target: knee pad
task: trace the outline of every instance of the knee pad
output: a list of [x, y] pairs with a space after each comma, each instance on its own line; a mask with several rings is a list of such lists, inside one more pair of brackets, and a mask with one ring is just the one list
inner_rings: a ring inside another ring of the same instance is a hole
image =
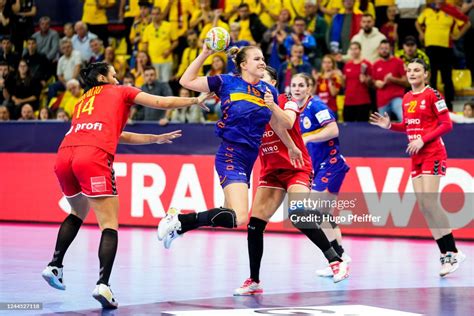
[[236, 214], [234, 210], [226, 208], [220, 207], [221, 208], [216, 208], [211, 210], [209, 213], [209, 218], [212, 227], [216, 227], [233, 228], [237, 227], [236, 222]]

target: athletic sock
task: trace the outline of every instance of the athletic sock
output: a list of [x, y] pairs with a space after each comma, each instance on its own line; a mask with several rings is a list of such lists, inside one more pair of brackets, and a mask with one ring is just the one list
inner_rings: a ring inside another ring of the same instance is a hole
[[323, 231], [319, 228], [311, 228], [313, 229], [295, 227], [299, 230], [304, 234], [322, 251], [329, 263], [336, 261], [343, 261], [331, 245]]
[[254, 281], [258, 283], [260, 282], [259, 277], [260, 268], [261, 260], [263, 255], [264, 243], [263, 235], [267, 222], [255, 217], [251, 217], [249, 223], [247, 227], [248, 237], [248, 247], [250, 270], [250, 277]]
[[444, 238], [445, 237], [442, 237], [438, 239], [437, 238], [436, 242], [438, 246], [441, 253], [442, 254], [446, 254], [447, 250], [446, 244]]
[[331, 245], [334, 249], [338, 255], [338, 256], [342, 256], [344, 252], [344, 250], [342, 246], [340, 245], [339, 244], [337, 240], [334, 240], [330, 242]]
[[449, 233], [449, 234], [442, 237], [444, 240], [446, 247], [446, 251], [453, 252], [457, 253], [458, 251], [455, 244], [455, 240], [452, 233]]
[[106, 228], [102, 232], [99, 248], [98, 255], [99, 253], [100, 269], [100, 277], [96, 284], [104, 284], [109, 285], [109, 280], [113, 265], [117, 250], [118, 242], [118, 237], [117, 230]]
[[70, 213], [62, 223], [59, 230], [56, 243], [55, 250], [52, 261], [47, 266], [54, 266], [60, 268], [64, 266], [62, 265], [64, 256], [68, 248], [75, 238], [83, 222], [80, 218]]

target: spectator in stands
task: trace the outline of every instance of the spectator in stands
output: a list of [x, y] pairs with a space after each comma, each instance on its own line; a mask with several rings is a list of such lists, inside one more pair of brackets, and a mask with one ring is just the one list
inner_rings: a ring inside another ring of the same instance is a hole
[[[327, 23], [331, 22], [333, 16], [338, 13], [344, 9], [343, 5], [343, 1], [339, 0], [323, 0], [319, 3], [320, 11], [325, 14], [323, 15]], [[354, 4], [354, 13], [359, 14], [369, 13], [375, 18], [376, 14], [374, 4], [368, 0], [357, 0]]]
[[140, 14], [139, 0], [120, 0], [119, 8], [118, 17], [119, 22], [122, 22], [125, 28], [123, 32], [127, 47], [127, 54], [132, 54], [132, 45], [129, 36], [133, 25], [136, 19]]
[[463, 114], [459, 113], [449, 112], [449, 115], [451, 119], [454, 123], [474, 123], [474, 113], [473, 115], [474, 102], [472, 101], [464, 104], [463, 110]]
[[379, 28], [387, 22], [387, 10], [389, 6], [391, 6], [395, 5], [395, 0], [375, 0], [375, 10], [376, 26]]
[[57, 59], [58, 54], [59, 50], [59, 34], [54, 30], [50, 29], [50, 17], [44, 16], [40, 18], [39, 24], [40, 30], [32, 35], [32, 38], [35, 38], [37, 45], [39, 53], [43, 54], [47, 57], [49, 61], [53, 61]]
[[13, 14], [8, 0], [0, 0], [0, 37], [7, 36], [11, 36], [12, 27], [13, 21]]
[[[471, 77], [474, 78], [474, 6], [474, 0], [464, 0], [462, 8], [462, 12], [468, 16], [470, 21], [471, 25], [464, 38], [464, 47], [466, 59], [467, 67], [471, 73]], [[474, 80], [473, 78], [472, 82], [474, 85]]]
[[[158, 81], [155, 68], [151, 66], [147, 66], [144, 71], [144, 76], [145, 84], [141, 88], [143, 92], [149, 93], [153, 95], [166, 96], [172, 96], [173, 94], [171, 89], [168, 83]], [[167, 110], [162, 110], [150, 108], [149, 107], [137, 106], [137, 120], [154, 121], [158, 121], [159, 125], [163, 126], [168, 124], [167, 114]]]
[[104, 48], [103, 43], [99, 38], [95, 38], [90, 40], [91, 57], [90, 58], [88, 62], [91, 63], [99, 62], [103, 61], [105, 57], [104, 54]]
[[70, 119], [69, 115], [62, 109], [58, 109], [57, 113], [56, 114], [56, 119], [57, 121], [68, 122]]
[[116, 5], [116, 0], [81, 0], [84, 1], [83, 11], [82, 22], [86, 23], [89, 30], [102, 40], [104, 46], [108, 46], [108, 36], [109, 36], [107, 27], [108, 23], [108, 19], [106, 13], [106, 9], [111, 8]]
[[333, 53], [339, 53], [346, 54], [350, 43], [350, 39], [359, 32], [361, 25], [362, 14], [354, 8], [354, 0], [344, 0], [342, 13], [337, 13], [333, 18], [330, 26], [328, 35], [329, 37], [330, 51]]
[[73, 23], [65, 23], [63, 29], [64, 37], [62, 38], [67, 38], [72, 41], [73, 37], [75, 34], [74, 27]]
[[290, 34], [292, 30], [288, 23], [292, 20], [291, 19], [290, 11], [284, 7], [281, 11], [276, 24], [267, 30], [263, 37], [262, 48], [264, 55], [268, 57], [268, 64], [277, 70], [280, 67], [280, 63], [286, 59], [287, 55], [286, 49], [283, 44], [288, 34]]
[[360, 42], [362, 49], [361, 54], [362, 58], [367, 60], [372, 63], [376, 61], [379, 57], [378, 50], [379, 45], [382, 40], [386, 39], [385, 35], [380, 32], [374, 25], [374, 18], [369, 14], [364, 14], [361, 21], [361, 28], [359, 32], [353, 38], [352, 36], [351, 42]]
[[[190, 107], [179, 109], [172, 110], [170, 114], [170, 121], [173, 123], [200, 123], [204, 121], [201, 108], [197, 104]], [[179, 97], [191, 97], [191, 91], [183, 87], [179, 91]]]
[[403, 44], [403, 48], [395, 52], [395, 56], [403, 60], [404, 64], [407, 65], [412, 59], [417, 58], [422, 59], [428, 67], [430, 65], [430, 61], [428, 57], [424, 51], [418, 48], [416, 38], [412, 36], [408, 36], [404, 39]]
[[319, 73], [315, 70], [313, 70], [312, 75], [315, 82], [315, 94], [319, 96], [324, 103], [335, 113], [336, 120], [338, 116], [338, 110], [336, 100], [336, 98], [342, 86], [342, 73], [338, 68], [337, 70], [336, 61], [333, 56], [329, 55], [325, 55], [322, 60], [321, 69]]
[[[229, 47], [237, 47], [239, 48], [252, 45], [249, 41], [245, 40], [239, 40], [241, 27], [239, 23], [235, 22], [230, 25], [230, 38], [231, 38]], [[233, 58], [228, 58], [227, 63], [227, 71], [228, 73], [232, 73], [235, 69], [235, 65], [232, 59]]]
[[15, 49], [20, 55], [23, 51], [24, 41], [30, 37], [34, 32], [34, 17], [36, 16], [37, 10], [34, 0], [12, 0], [12, 10], [14, 14], [14, 22], [12, 26], [12, 39]]
[[280, 13], [283, 8], [283, 4], [281, 1], [267, 0], [260, 0], [260, 12], [254, 12], [258, 14], [261, 21], [265, 26], [267, 29], [272, 27], [278, 21]]
[[291, 83], [291, 79], [295, 74], [300, 73], [306, 73], [310, 75], [312, 71], [312, 66], [307, 62], [303, 61], [304, 48], [302, 44], [294, 44], [291, 49], [291, 53], [289, 59], [282, 64], [278, 70], [278, 82], [279, 86], [278, 88], [280, 93], [289, 93], [289, 88]]
[[39, 81], [31, 75], [27, 64], [25, 60], [21, 60], [18, 66], [17, 72], [13, 75], [11, 75], [6, 79], [4, 93], [9, 101], [10, 107], [10, 111], [15, 119], [20, 114], [20, 110], [23, 105], [28, 103], [35, 111], [39, 109], [39, 98], [42, 86]]
[[244, 40], [249, 42], [253, 45], [261, 42], [263, 35], [267, 29], [260, 20], [257, 14], [250, 12], [249, 4], [243, 3], [239, 5], [237, 12], [239, 17], [234, 21], [240, 24], [239, 40]]
[[398, 121], [401, 121], [403, 116], [402, 99], [405, 93], [405, 89], [408, 85], [403, 62], [402, 60], [391, 55], [391, 48], [389, 43], [387, 40], [383, 40], [379, 46], [379, 53], [380, 59], [373, 64], [373, 75], [374, 85], [376, 89], [376, 95], [378, 111], [383, 116], [386, 112], [390, 115], [394, 115]]
[[160, 8], [154, 7], [151, 13], [152, 19], [152, 23], [145, 28], [142, 39], [145, 49], [151, 58], [151, 61], [158, 74], [158, 80], [162, 82], [169, 82], [171, 75], [173, 63], [173, 50], [177, 47], [178, 43], [176, 35], [171, 28], [171, 24], [163, 19], [164, 18]]
[[4, 121], [8, 121], [10, 120], [10, 116], [8, 108], [4, 105], [0, 105], [0, 122]]
[[0, 61], [5, 61], [9, 66], [11, 70], [13, 70], [17, 69], [20, 58], [20, 56], [17, 52], [13, 51], [13, 46], [11, 41], [9, 37], [6, 36], [2, 38], [1, 42], [2, 48], [2, 52], [0, 56]]
[[292, 28], [292, 32], [285, 37], [284, 45], [286, 49], [288, 57], [291, 55], [291, 49], [293, 45], [297, 44], [301, 44], [304, 48], [304, 52], [303, 59], [305, 62], [314, 63], [314, 59], [316, 55], [316, 42], [314, 38], [310, 33], [306, 31], [306, 23], [304, 18], [300, 17], [296, 17]]
[[23, 58], [27, 63], [32, 76], [40, 81], [43, 87], [45, 87], [46, 83], [52, 75], [52, 64], [44, 54], [38, 52], [37, 47], [37, 40], [33, 37], [27, 40], [27, 48], [23, 56]]
[[222, 9], [220, 8], [224, 9], [223, 15], [223, 19], [229, 23], [231, 23], [235, 22], [238, 18], [239, 10], [239, 6], [242, 4], [246, 4], [250, 7], [248, 8], [252, 11], [249, 13], [257, 13], [259, 9], [257, 5], [257, 1], [253, 0], [227, 0], [224, 2], [224, 6], [218, 5], [217, 8]]
[[97, 38], [97, 35], [88, 31], [88, 26], [80, 21], [75, 23], [74, 29], [76, 33], [72, 39], [72, 45], [74, 50], [79, 52], [81, 56], [82, 62], [88, 62], [92, 55], [92, 51], [90, 47], [90, 42], [92, 39]]
[[[191, 63], [200, 53], [201, 49], [198, 45], [198, 33], [194, 30], [187, 30], [187, 39], [188, 47], [184, 50], [177, 72], [173, 77], [173, 80], [179, 80], [184, 72]], [[202, 76], [202, 70], [200, 74]], [[231, 37], [232, 39], [232, 32]], [[232, 41], [231, 44], [232, 47]]]
[[320, 67], [322, 56], [329, 53], [326, 41], [326, 36], [328, 29], [328, 25], [326, 21], [322, 16], [318, 14], [318, 7], [315, 0], [307, 0], [305, 4], [305, 8], [306, 16], [305, 18], [308, 32], [311, 33], [316, 42], [315, 55], [314, 60], [314, 65], [317, 69]]
[[65, 90], [67, 81], [72, 80], [70, 79], [78, 78], [80, 70], [82, 64], [80, 52], [74, 49], [70, 40], [64, 37], [60, 42], [60, 49], [63, 54], [59, 59], [56, 73], [58, 81], [52, 84], [48, 88], [48, 104], [52, 98], [56, 96], [58, 92]]
[[84, 92], [80, 85], [79, 81], [76, 79], [70, 79], [66, 85], [66, 92], [56, 98], [54, 98], [50, 101], [49, 108], [54, 109], [52, 110], [63, 109], [71, 118], [74, 112], [75, 106]]
[[122, 81], [127, 70], [128, 65], [127, 64], [125, 60], [118, 59], [115, 53], [115, 49], [110, 46], [105, 49], [104, 57], [104, 61], [113, 66], [116, 71], [116, 76], [119, 81]]
[[467, 17], [462, 14], [456, 14], [457, 9], [448, 11], [449, 7], [444, 0], [435, 0], [435, 2], [423, 10], [421, 14], [418, 18], [415, 25], [419, 33], [420, 41], [425, 44], [427, 54], [430, 59], [431, 71], [430, 85], [435, 89], [437, 86], [437, 73], [439, 69], [444, 86], [445, 101], [450, 111], [453, 109], [452, 104], [454, 97], [454, 88], [452, 80], [453, 58], [454, 60], [452, 45], [452, 41], [461, 38], [467, 31], [471, 25]]
[[345, 100], [343, 112], [344, 121], [349, 122], [357, 121], [360, 122], [367, 122], [369, 118], [369, 114], [371, 105], [371, 100], [369, 90], [369, 85], [372, 73], [372, 64], [367, 60], [362, 58], [361, 53], [361, 44], [357, 42], [351, 42], [349, 50], [350, 59], [344, 66], [343, 71], [345, 86]]
[[[418, 35], [416, 28], [413, 27], [416, 21], [417, 16], [420, 14], [423, 7], [426, 3], [426, 0], [396, 0], [396, 5], [398, 9], [399, 16], [398, 25], [397, 32], [398, 30], [398, 38], [401, 40], [405, 39], [408, 36], [412, 36], [417, 37]], [[401, 48], [402, 42], [399, 42], [399, 46], [394, 50]]]
[[198, 31], [199, 34], [207, 23], [212, 23], [213, 9], [211, 8], [211, 4], [210, 0], [199, 0], [199, 7], [198, 9], [193, 11], [190, 21], [190, 29], [194, 29]]
[[10, 71], [10, 67], [8, 65], [5, 61], [0, 61], [0, 105], [3, 105], [5, 100], [4, 94], [3, 92], [5, 85], [5, 80], [7, 77]]
[[17, 119], [20, 121], [35, 120], [34, 112], [33, 107], [29, 104], [27, 103], [21, 106], [21, 114], [19, 118]]
[[137, 87], [141, 87], [144, 83], [144, 76], [143, 78], [144, 71], [147, 66], [151, 66], [151, 60], [147, 52], [145, 51], [140, 51], [137, 53], [135, 67], [130, 70], [131, 74], [133, 74], [135, 78], [135, 84]]
[[392, 5], [387, 8], [387, 22], [382, 25], [380, 31], [387, 39], [391, 45], [394, 49], [398, 46], [397, 41], [398, 43], [398, 23], [396, 22], [397, 8], [395, 5]]
[[172, 52], [180, 57], [186, 47], [186, 33], [189, 28], [189, 20], [192, 14], [194, 8], [194, 4], [187, 1], [179, 0], [155, 0], [155, 6], [160, 7], [160, 8], [165, 20], [169, 22], [173, 31], [173, 34], [178, 41], [178, 47]]
[[132, 26], [129, 35], [129, 39], [132, 46], [134, 52], [141, 51], [145, 49], [143, 42], [142, 44], [142, 39], [143, 33], [145, 29], [151, 22], [151, 17], [150, 13], [151, 9], [151, 3], [146, 0], [140, 0], [139, 3], [140, 12], [138, 17], [136, 17], [135, 21]]
[[47, 108], [46, 107], [42, 107], [39, 111], [38, 113], [38, 117], [37, 119], [41, 121], [46, 121], [52, 119], [52, 115], [51, 111]]

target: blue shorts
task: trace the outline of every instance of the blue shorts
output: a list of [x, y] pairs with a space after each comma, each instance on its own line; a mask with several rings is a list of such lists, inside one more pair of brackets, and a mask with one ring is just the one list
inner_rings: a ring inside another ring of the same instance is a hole
[[327, 160], [321, 164], [319, 170], [315, 170], [315, 175], [312, 187], [312, 190], [315, 191], [322, 192], [327, 190], [331, 193], [339, 193], [341, 187], [344, 179], [346, 175], [350, 168], [346, 163], [343, 157], [337, 156]]
[[234, 143], [223, 140], [215, 156], [215, 167], [219, 177], [222, 188], [232, 183], [246, 183], [250, 187], [250, 178], [253, 167], [258, 155], [258, 148], [255, 149], [245, 144], [238, 143]]

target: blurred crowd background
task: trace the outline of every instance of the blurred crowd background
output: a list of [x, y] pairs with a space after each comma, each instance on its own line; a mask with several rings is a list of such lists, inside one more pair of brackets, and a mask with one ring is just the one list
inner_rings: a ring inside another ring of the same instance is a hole
[[[401, 120], [402, 98], [409, 87], [403, 67], [413, 58], [422, 58], [430, 67], [430, 85], [443, 92], [454, 122], [469, 123], [474, 121], [472, 112], [474, 91], [472, 84], [474, 57], [474, 0], [205, 0], [0, 0], [0, 121], [15, 120], [70, 120], [76, 103], [83, 93], [78, 71], [89, 63], [103, 61], [113, 65], [122, 84], [136, 86], [149, 93], [165, 96], [190, 96], [195, 93], [181, 87], [178, 82], [185, 69], [199, 53], [207, 33], [215, 25], [229, 30], [232, 46], [256, 45], [261, 47], [268, 64], [278, 71], [280, 93], [287, 92], [292, 74], [305, 71], [315, 79], [314, 91], [338, 116], [339, 121], [367, 121], [371, 111], [388, 111], [394, 119]], [[211, 112], [202, 112], [197, 105], [185, 110], [163, 111], [134, 106], [130, 114], [129, 123], [149, 120], [164, 126], [170, 122], [191, 123], [214, 122], [220, 118], [220, 102], [217, 97], [207, 102]], [[234, 72], [235, 66], [225, 53], [216, 53], [206, 61], [201, 71], [203, 75], [215, 75]]]

